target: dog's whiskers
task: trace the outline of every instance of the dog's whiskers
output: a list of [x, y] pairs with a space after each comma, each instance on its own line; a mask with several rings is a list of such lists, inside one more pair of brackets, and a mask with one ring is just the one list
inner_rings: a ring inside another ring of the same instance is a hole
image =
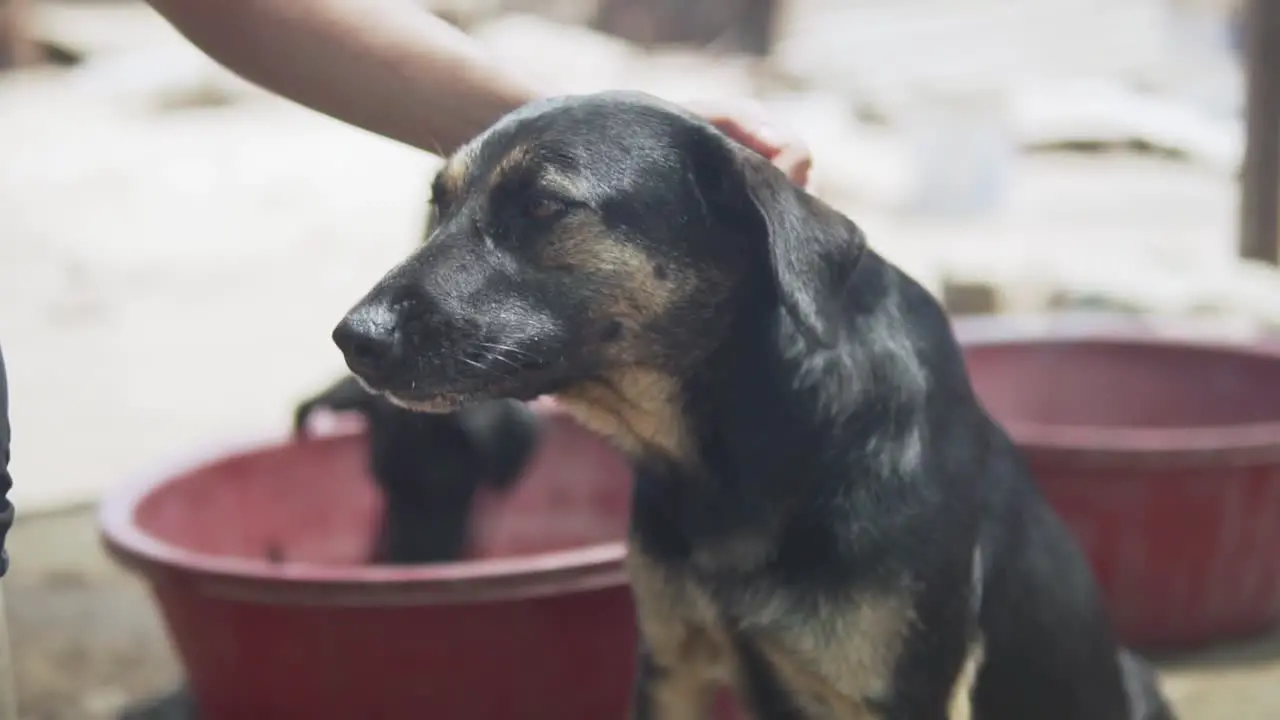
[[484, 342], [480, 342], [479, 345], [498, 351], [499, 353], [504, 352], [514, 353], [516, 355], [531, 359], [537, 359], [531, 353], [508, 346], [499, 344]]
[[[544, 364], [541, 358], [535, 354], [512, 347], [488, 342], [478, 342], [480, 346], [486, 348], [485, 359], [503, 363], [510, 367], [511, 371], [518, 372], [530, 365], [537, 366]], [[506, 356], [510, 353], [514, 358]]]
[[480, 370], [487, 372], [492, 372], [492, 369], [483, 364], [465, 356], [459, 356], [459, 359], [468, 364]]
[[519, 365], [511, 360], [496, 353], [488, 353], [484, 356], [486, 360], [492, 360], [505, 363], [515, 369], [519, 369]]

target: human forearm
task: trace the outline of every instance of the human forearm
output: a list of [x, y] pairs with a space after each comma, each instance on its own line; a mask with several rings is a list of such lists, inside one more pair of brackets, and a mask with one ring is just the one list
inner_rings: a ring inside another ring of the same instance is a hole
[[151, 5], [197, 46], [225, 66], [263, 87], [328, 115], [431, 152], [447, 154], [507, 112], [540, 94], [540, 89], [521, 81], [489, 60], [471, 38], [410, 0], [150, 0]]

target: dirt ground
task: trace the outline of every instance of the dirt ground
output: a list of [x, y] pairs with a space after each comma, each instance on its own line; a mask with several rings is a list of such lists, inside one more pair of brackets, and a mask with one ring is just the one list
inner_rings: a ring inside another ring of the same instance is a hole
[[47, 516], [20, 524], [10, 543], [12, 553], [21, 559], [4, 585], [22, 720], [113, 720], [120, 707], [129, 700], [163, 690], [179, 677], [177, 666], [145, 587], [112, 565], [99, 549], [92, 509], [84, 509]]

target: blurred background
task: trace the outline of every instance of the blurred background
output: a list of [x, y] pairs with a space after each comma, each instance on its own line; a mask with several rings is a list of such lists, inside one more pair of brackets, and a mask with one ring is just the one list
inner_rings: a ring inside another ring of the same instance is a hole
[[[217, 67], [138, 0], [0, 0], [0, 332], [9, 366], [19, 526], [12, 538], [7, 601], [23, 720], [93, 720], [113, 717], [127, 701], [171, 687], [180, 673], [142, 588], [106, 562], [98, 548], [91, 507], [100, 495], [161, 460], [219, 438], [281, 433], [296, 401], [340, 374], [343, 364], [328, 335], [339, 315], [416, 241], [435, 159], [273, 97]], [[805, 137], [815, 156], [815, 192], [862, 224], [875, 247], [934, 291], [955, 315], [1091, 309], [1193, 316], [1245, 333], [1280, 324], [1280, 275], [1274, 269], [1278, 94], [1259, 86], [1257, 161], [1246, 174], [1255, 195], [1244, 193], [1247, 99], [1242, 0], [424, 0], [423, 7], [452, 20], [504, 60], [583, 91], [631, 86], [679, 101], [755, 96]], [[1265, 638], [1166, 665], [1169, 693], [1189, 720], [1280, 718], [1280, 646]], [[1280, 83], [1280, 64], [1271, 59], [1270, 83]]]

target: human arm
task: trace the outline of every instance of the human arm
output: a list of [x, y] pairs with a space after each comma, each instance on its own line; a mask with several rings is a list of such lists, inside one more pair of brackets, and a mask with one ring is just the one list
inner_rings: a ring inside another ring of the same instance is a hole
[[239, 75], [289, 99], [343, 121], [430, 152], [447, 155], [504, 114], [545, 92], [486, 58], [483, 48], [461, 31], [410, 0], [150, 0], [150, 4], [197, 47]]
[[[487, 57], [483, 48], [461, 31], [410, 0], [149, 0], [150, 4], [200, 49], [241, 76], [285, 97], [343, 121], [430, 152], [447, 155], [515, 107], [557, 89], [538, 86]], [[716, 104], [697, 109], [730, 136], [774, 160], [801, 184], [808, 173], [808, 150], [793, 134], [772, 127], [759, 109], [749, 103]]]

